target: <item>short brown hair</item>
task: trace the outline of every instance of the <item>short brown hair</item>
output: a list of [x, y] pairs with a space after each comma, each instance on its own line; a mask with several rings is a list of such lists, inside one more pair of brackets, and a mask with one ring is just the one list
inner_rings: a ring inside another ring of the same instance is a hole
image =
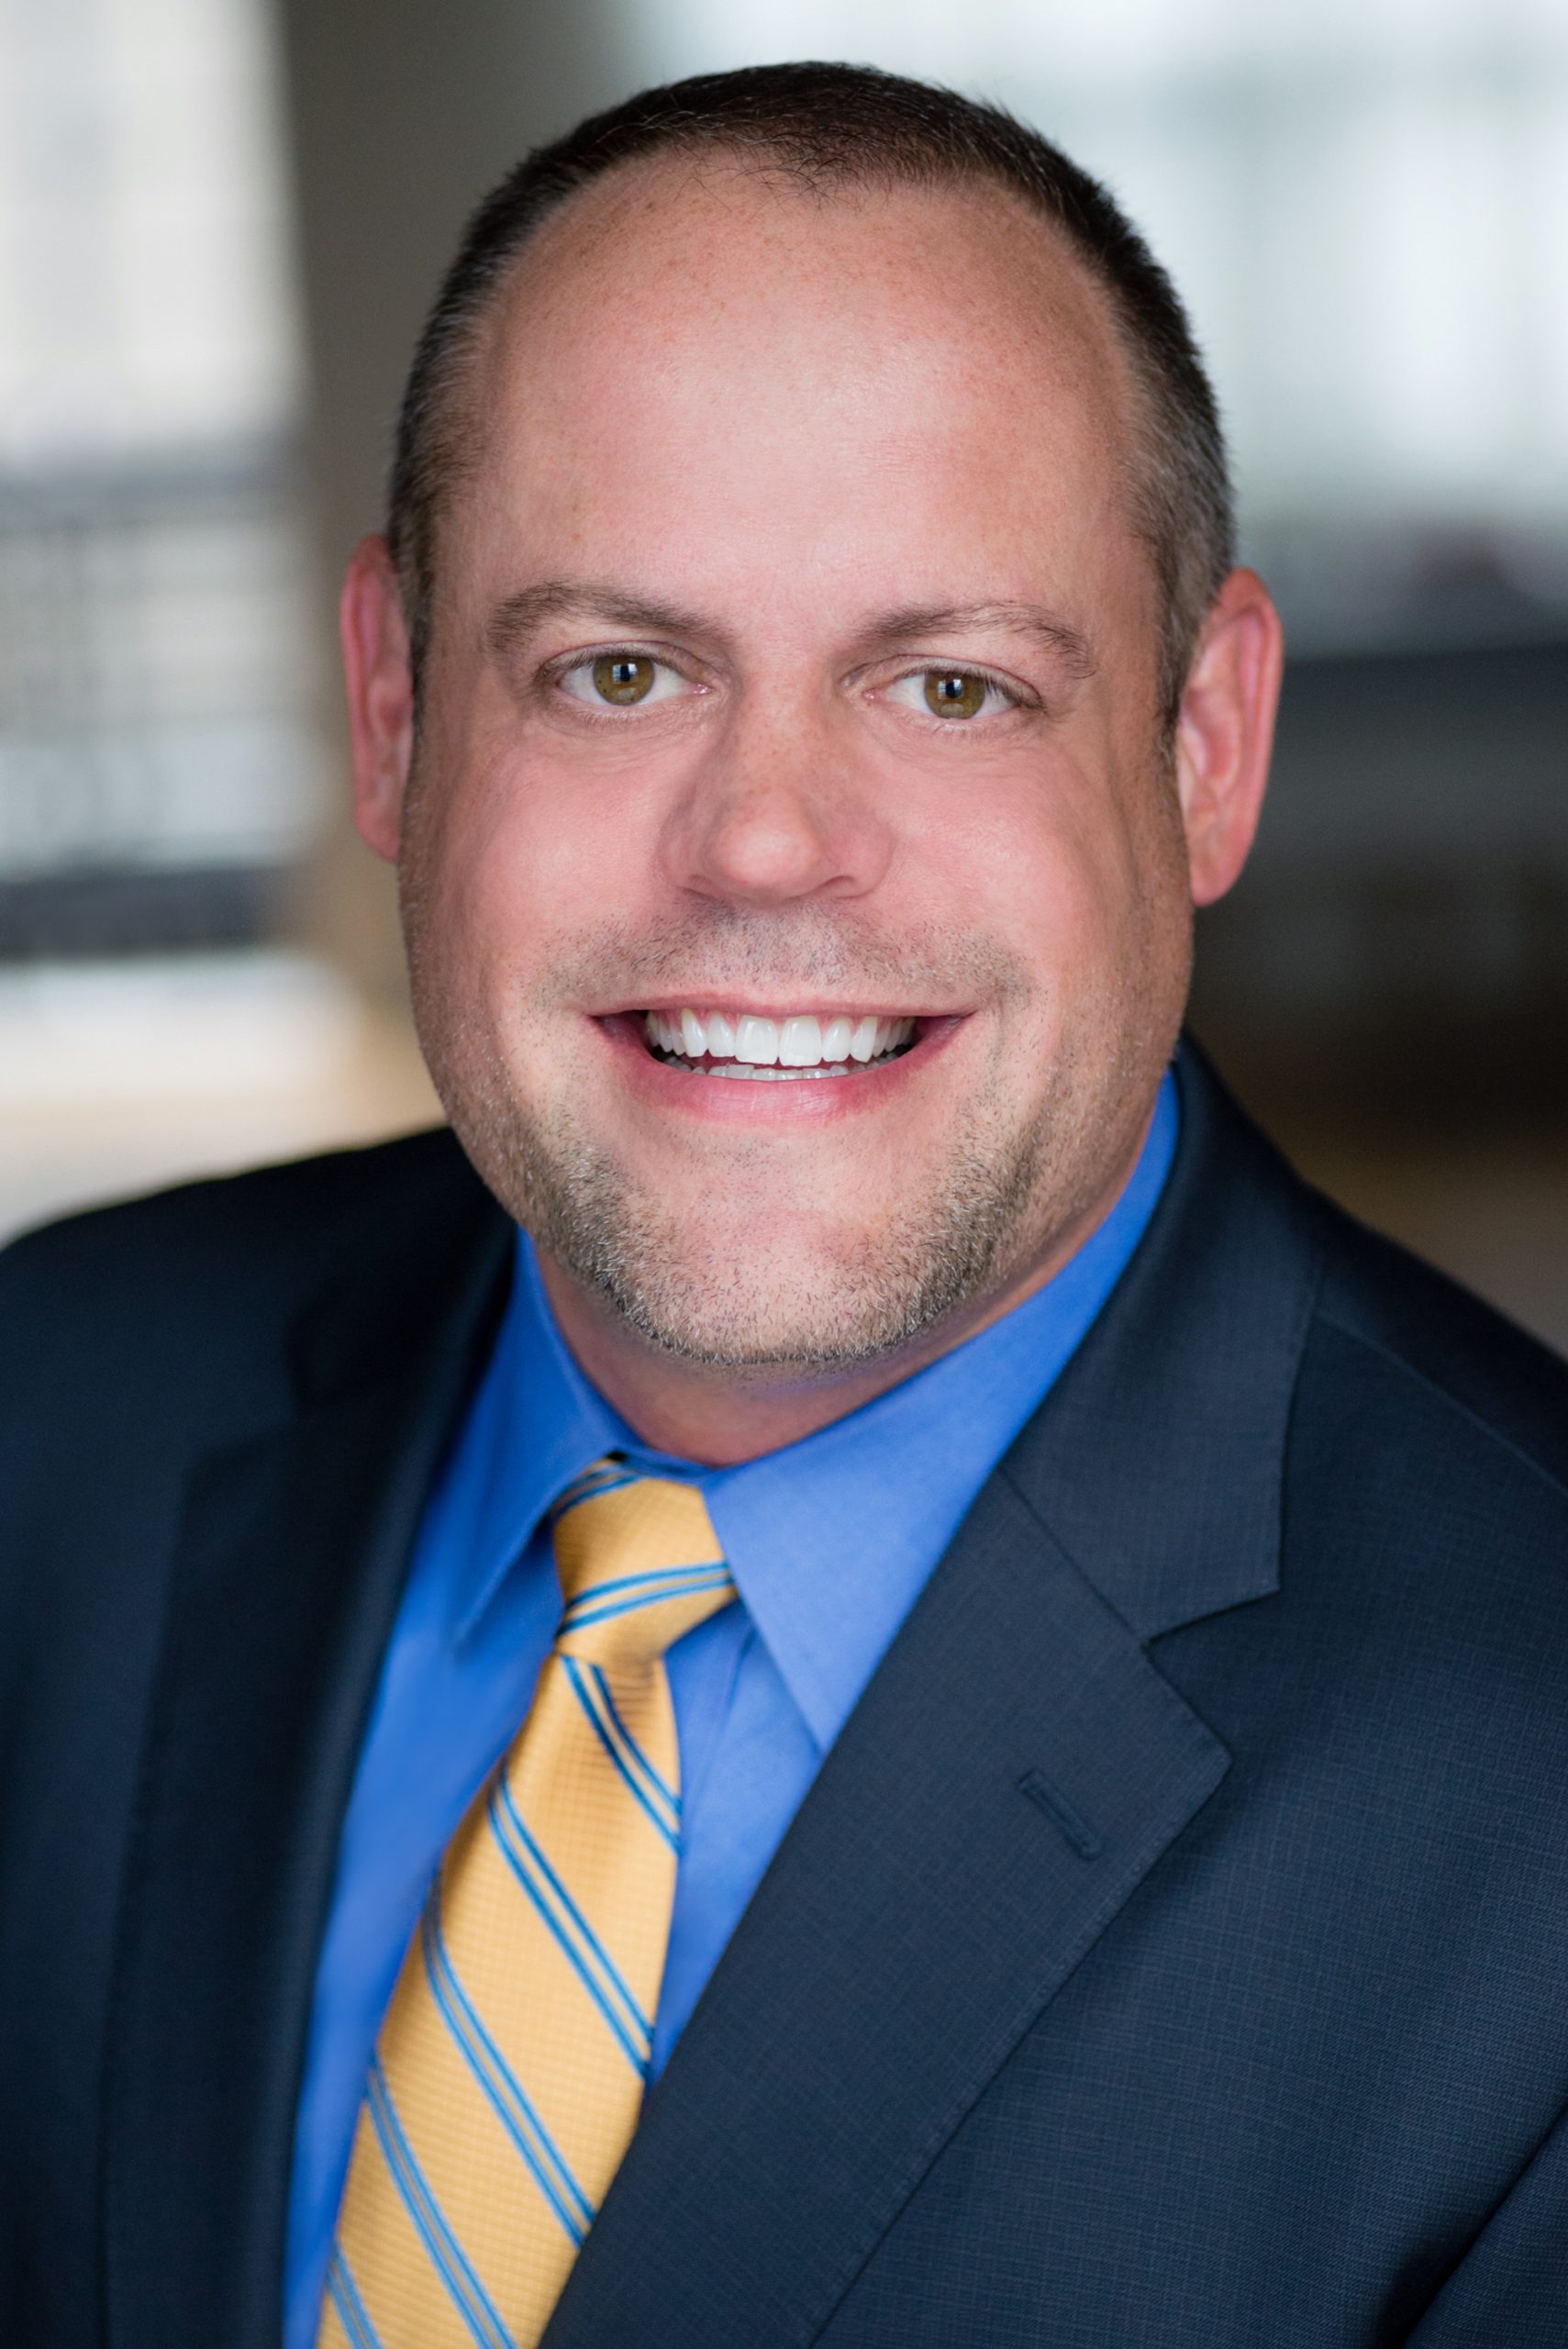
[[666, 153], [722, 152], [756, 160], [816, 192], [859, 184], [935, 185], [987, 180], [1018, 195], [1056, 228], [1106, 293], [1146, 410], [1132, 484], [1133, 519], [1153, 562], [1162, 616], [1158, 684], [1163, 718], [1173, 724], [1201, 622], [1235, 555], [1232, 498], [1218, 410], [1183, 306], [1169, 277], [1107, 191], [1044, 138], [1004, 111], [939, 87], [865, 67], [801, 62], [700, 76], [640, 93], [526, 157], [476, 209], [418, 340], [397, 420], [386, 529], [409, 620], [417, 680], [428, 648], [439, 508], [464, 461], [462, 380], [497, 284], [533, 230], [573, 194], [621, 164]]

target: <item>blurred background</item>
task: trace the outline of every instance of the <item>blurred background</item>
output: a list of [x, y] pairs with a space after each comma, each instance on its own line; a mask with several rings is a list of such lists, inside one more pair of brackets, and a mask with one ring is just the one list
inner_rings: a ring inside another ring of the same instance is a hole
[[1548, 0], [0, 0], [0, 1235], [62, 1208], [178, 1177], [403, 1130], [437, 1115], [406, 1030], [388, 879], [347, 833], [330, 606], [344, 552], [378, 515], [390, 420], [418, 321], [469, 206], [523, 149], [650, 80], [797, 55], [862, 58], [1003, 100], [1109, 181], [1178, 278], [1218, 380], [1238, 457], [1246, 551], [1276, 588], [1293, 647], [1273, 799], [1252, 870], [1202, 927], [1195, 1025], [1225, 1072], [1313, 1177], [1568, 1348], [1568, 8]]

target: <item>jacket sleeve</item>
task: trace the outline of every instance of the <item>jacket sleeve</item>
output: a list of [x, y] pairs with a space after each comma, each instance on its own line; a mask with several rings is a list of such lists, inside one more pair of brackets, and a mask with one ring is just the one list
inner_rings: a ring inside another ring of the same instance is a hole
[[1566, 2107], [1407, 2338], [1407, 2349], [1561, 2349], [1568, 2341], [1568, 2110]]

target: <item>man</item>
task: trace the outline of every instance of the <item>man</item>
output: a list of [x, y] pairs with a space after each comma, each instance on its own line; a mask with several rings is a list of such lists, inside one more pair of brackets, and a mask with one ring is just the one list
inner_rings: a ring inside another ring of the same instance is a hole
[[1234, 882], [1257, 822], [1281, 655], [1263, 586], [1234, 565], [1214, 407], [1172, 290], [1105, 194], [1028, 131], [946, 94], [856, 70], [802, 66], [720, 77], [639, 97], [525, 165], [478, 216], [421, 343], [401, 424], [389, 535], [354, 555], [343, 613], [361, 832], [399, 868], [417, 1024], [455, 1131], [121, 1208], [29, 1239], [4, 1264], [6, 2340], [32, 2344], [525, 2344], [554, 2349], [1315, 2343], [1523, 2349], [1568, 2338], [1568, 1433], [1563, 1372], [1522, 1336], [1306, 1192], [1184, 1047], [1191, 910]]

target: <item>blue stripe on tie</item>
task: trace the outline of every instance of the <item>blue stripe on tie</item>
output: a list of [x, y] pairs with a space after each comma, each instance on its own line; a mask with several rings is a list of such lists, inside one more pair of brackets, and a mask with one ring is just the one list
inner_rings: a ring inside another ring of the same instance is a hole
[[[599, 1702], [599, 1693], [586, 1681], [577, 1659], [566, 1654], [562, 1657], [573, 1690], [602, 1746], [626, 1787], [661, 1836], [679, 1854], [679, 1800], [673, 1804], [676, 1824], [673, 1826], [634, 1772], [633, 1760], [646, 1770], [650, 1768], [610, 1706], [606, 1721], [607, 1691], [604, 1703]], [[630, 1759], [620, 1749], [617, 1733], [630, 1750]], [[669, 1800], [662, 1783], [658, 1782], [661, 1795]]]
[[480, 2349], [517, 2349], [515, 2342], [452, 2232], [420, 2171], [397, 2117], [379, 2056], [373, 2056], [367, 2084], [367, 2106], [387, 2167], [443, 2284]]
[[595, 2213], [516, 2076], [477, 2014], [452, 1965], [432, 1905], [426, 1911], [422, 1932], [427, 1974], [434, 1998], [467, 2062], [574, 2246], [580, 2248]]
[[618, 1462], [612, 1461], [595, 1464], [567, 1486], [554, 1504], [552, 1515], [556, 1520], [586, 1499], [620, 1489], [641, 1480], [639, 1474]]
[[709, 1574], [723, 1566], [723, 1560], [696, 1561], [607, 1578], [586, 1586], [573, 1598], [566, 1610], [568, 1616], [576, 1609], [597, 1601], [607, 1595], [651, 1586], [665, 1586], [674, 1581], [682, 1581], [695, 1574]]
[[353, 2349], [382, 2349], [382, 2345], [361, 2297], [351, 2272], [340, 2249], [335, 2247], [328, 2266], [328, 2290]]
[[617, 1709], [606, 1672], [599, 1664], [590, 1664], [587, 1668], [588, 1676], [599, 1692], [607, 1720], [615, 1731], [629, 1750], [636, 1765], [645, 1776], [658, 1794], [669, 1804], [678, 1822], [681, 1808], [679, 1787], [671, 1785], [657, 1769], [627, 1728]]
[[677, 1589], [665, 1588], [599, 1606], [597, 1592], [590, 1593], [562, 1618], [562, 1633], [570, 1633], [589, 1625], [676, 1598], [729, 1586], [730, 1579], [726, 1566], [699, 1573], [692, 1569]]
[[[504, 1857], [606, 2021], [639, 2077], [646, 2080], [651, 2067], [652, 2029], [619, 1972], [525, 1826], [503, 1777], [498, 1779], [488, 1808], [491, 1827]], [[613, 2007], [588, 1960], [598, 1965], [631, 2016], [637, 2035], [635, 2039]], [[586, 1958], [534, 1879], [540, 1876], [587, 1947]]]

